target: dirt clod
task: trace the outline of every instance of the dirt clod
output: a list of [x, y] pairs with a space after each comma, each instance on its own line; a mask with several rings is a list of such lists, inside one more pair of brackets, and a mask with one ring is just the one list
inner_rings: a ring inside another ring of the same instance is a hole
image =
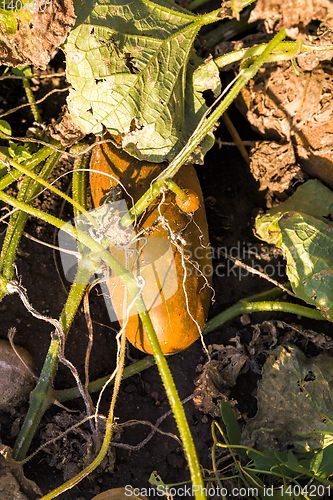
[[297, 76], [291, 63], [287, 63], [261, 69], [254, 80], [242, 90], [242, 101], [239, 101], [240, 109], [245, 112], [250, 123], [262, 134], [268, 139], [287, 142], [291, 140], [294, 145], [296, 158], [302, 168], [312, 177], [317, 177], [329, 186], [333, 188], [333, 154], [332, 150], [333, 132], [332, 69], [328, 65]]
[[13, 67], [32, 64], [36, 68], [45, 69], [51, 58], [55, 49], [61, 45], [65, 40], [70, 27], [74, 25], [76, 17], [74, 13], [74, 9], [72, 0], [52, 0], [44, 11], [40, 10], [29, 13], [30, 19], [28, 23], [23, 13], [17, 12], [17, 30], [13, 35], [8, 35], [6, 30], [1, 29], [0, 60], [1, 63]]
[[12, 348], [9, 342], [5, 340], [0, 340], [0, 411], [9, 411], [28, 400], [29, 396], [34, 384], [34, 379], [28, 369], [34, 372], [34, 363], [30, 355], [26, 350], [19, 346], [16, 346], [16, 350], [28, 367], [27, 369]]
[[273, 141], [271, 142], [265, 141], [256, 143], [255, 147], [251, 149], [250, 168], [255, 180], [260, 181], [260, 190], [267, 190], [266, 198], [268, 209], [274, 204], [274, 198], [276, 197], [281, 201], [286, 199], [289, 190], [298, 183], [305, 180], [305, 175], [301, 168], [296, 163], [293, 146], [291, 142], [284, 144], [279, 144]]
[[333, 3], [329, 0], [313, 0], [310, 2], [307, 0], [291, 0], [287, 1], [277, 0], [258, 0], [256, 5], [248, 21], [253, 22], [259, 19], [264, 19], [267, 31], [278, 30], [282, 28], [289, 28], [288, 36], [299, 35], [299, 30], [292, 32], [290, 28], [296, 27], [302, 30], [314, 19], [320, 20], [329, 26], [333, 26]]

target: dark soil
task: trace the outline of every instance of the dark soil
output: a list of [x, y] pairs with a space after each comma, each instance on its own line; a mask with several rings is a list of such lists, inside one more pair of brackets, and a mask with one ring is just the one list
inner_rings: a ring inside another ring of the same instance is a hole
[[[149, 488], [149, 475], [156, 470], [165, 483], [176, 483], [189, 480], [189, 474], [180, 441], [169, 435], [156, 433], [148, 443], [136, 450], [126, 449], [127, 445], [135, 446], [140, 444], [150, 432], [149, 425], [136, 423], [121, 429], [122, 424], [134, 419], [154, 423], [169, 410], [169, 404], [156, 367], [151, 368], [123, 382], [115, 410], [119, 430], [116, 434], [116, 446], [112, 446], [115, 464], [106, 471], [99, 469], [73, 489], [58, 497], [62, 499], [90, 499], [103, 490], [128, 485], [139, 488]], [[259, 183], [254, 180], [248, 167], [234, 146], [216, 146], [206, 156], [205, 165], [197, 168], [205, 199], [211, 244], [215, 249], [222, 248], [250, 265], [256, 264], [246, 251], [250, 247], [259, 251], [261, 245], [252, 233], [254, 218], [258, 212], [266, 208], [265, 192], [259, 190]], [[34, 307], [54, 318], [58, 317], [65, 302], [69, 284], [64, 289], [58, 272], [59, 256], [54, 257], [52, 250], [24, 237], [16, 263], [18, 273]], [[42, 451], [24, 466], [26, 476], [36, 482], [44, 494], [64, 482], [63, 472], [69, 475], [78, 471], [75, 461], [80, 459], [80, 450], [84, 443], [83, 437], [73, 433], [56, 448], [49, 448], [49, 453]], [[0, 336], [5, 339], [9, 328], [15, 326], [17, 330], [15, 341], [30, 351], [36, 363], [36, 373], [40, 372], [49, 345], [51, 329], [49, 325], [30, 316], [16, 296], [7, 296], [0, 305], [2, 327]], [[216, 315], [241, 299], [271, 288], [271, 284], [238, 268], [216, 251], [214, 281], [215, 301], [210, 310], [209, 317]], [[112, 372], [116, 350], [115, 335], [109, 324], [108, 314], [102, 297], [94, 290], [91, 295], [91, 309], [94, 326], [94, 343], [90, 367], [90, 381]], [[197, 342], [185, 351], [167, 358], [181, 398], [185, 399], [193, 393], [199, 373], [197, 367], [207, 362], [201, 343]], [[184, 405], [200, 461], [207, 478], [212, 469], [211, 450], [212, 446], [211, 423], [214, 417], [201, 412], [191, 400]], [[254, 325], [265, 320], [279, 319], [293, 323], [297, 318], [283, 314], [259, 313], [247, 318], [238, 318], [222, 326], [205, 338], [207, 344], [225, 344], [238, 333], [242, 344], [247, 345], [251, 339]], [[236, 386], [225, 392], [235, 404], [242, 425], [256, 413], [255, 389], [259, 374], [250, 371], [239, 376]], [[66, 345], [66, 355], [79, 370], [80, 375], [84, 376], [84, 359], [88, 334], [84, 317], [80, 312], [71, 328]], [[11, 414], [0, 415], [2, 441], [12, 447], [16, 438], [11, 434], [13, 421], [24, 416], [27, 406]], [[48, 243], [53, 243], [54, 231], [47, 225], [29, 217], [26, 232]], [[2, 83], [2, 96], [7, 92], [5, 110], [24, 101], [19, 82], [11, 83]], [[52, 97], [43, 104], [43, 119], [48, 122], [59, 114], [64, 97], [61, 93], [59, 97]], [[229, 114], [244, 141], [258, 138], [236, 110], [232, 109]], [[45, 435], [48, 423], [55, 423], [54, 416], [63, 413], [63, 409], [55, 406], [46, 413], [32, 446], [35, 450], [41, 443], [41, 435]], [[39, 206], [58, 217], [61, 209], [61, 202], [46, 191], [40, 198]], [[33, 119], [27, 111], [10, 119], [16, 135], [23, 135]], [[69, 371], [60, 365], [55, 382], [55, 389], [74, 387], [74, 381]], [[328, 323], [297, 319], [303, 327], [329, 334], [332, 326]], [[163, 432], [178, 434], [174, 420], [170, 414], [159, 427]], [[100, 411], [106, 415], [112, 390], [105, 390]], [[128, 362], [142, 358], [143, 354], [129, 346]], [[84, 406], [78, 399], [65, 405], [82, 413]], [[231, 141], [228, 132], [221, 126], [216, 134], [223, 141]], [[55, 175], [71, 168], [71, 161], [63, 159]], [[70, 210], [66, 205], [61, 218], [68, 220], [71, 215]], [[67, 190], [69, 176], [62, 179], [61, 189]], [[53, 70], [61, 70], [61, 60], [53, 61]], [[47, 83], [37, 90], [37, 97], [45, 94]], [[277, 272], [272, 277], [282, 282], [286, 281], [285, 276], [278, 276]], [[276, 264], [280, 259], [273, 258], [265, 263]], [[74, 419], [80, 413], [70, 413]]]

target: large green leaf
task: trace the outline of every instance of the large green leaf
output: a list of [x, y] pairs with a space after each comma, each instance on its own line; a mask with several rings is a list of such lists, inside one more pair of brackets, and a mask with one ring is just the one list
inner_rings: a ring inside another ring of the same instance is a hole
[[[64, 46], [67, 65], [67, 78], [73, 86], [68, 99], [68, 104], [73, 120], [85, 133], [101, 134], [104, 126], [112, 135], [122, 134], [122, 147], [136, 158], [159, 162], [173, 159], [187, 141], [207, 109], [202, 94], [204, 90], [210, 89], [217, 93], [221, 92], [218, 70], [212, 61], [204, 65], [206, 72], [201, 71], [192, 46], [200, 27], [208, 22], [206, 16], [197, 16], [175, 8], [167, 8], [168, 2], [153, 3], [148, 0], [89, 0], [83, 3], [75, 1], [77, 17], [75, 27], [70, 33]], [[210, 134], [191, 160], [202, 161], [204, 154], [214, 143]]]
[[333, 213], [333, 193], [317, 180], [310, 180], [299, 187], [295, 194], [266, 214], [257, 218], [255, 226], [256, 235], [268, 243], [274, 244], [282, 249], [287, 261], [287, 274], [294, 292], [305, 301], [316, 306], [328, 320], [333, 321], [333, 223], [331, 218]]

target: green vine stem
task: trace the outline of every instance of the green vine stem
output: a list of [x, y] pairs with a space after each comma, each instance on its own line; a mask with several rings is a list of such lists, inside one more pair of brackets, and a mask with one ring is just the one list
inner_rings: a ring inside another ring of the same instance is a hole
[[[295, 41], [283, 41], [276, 46], [273, 53], [267, 58], [266, 62], [279, 61], [292, 59], [303, 53], [325, 50], [333, 50], [333, 45], [323, 46], [313, 46], [302, 44], [297, 40]], [[250, 48], [246, 48], [230, 52], [213, 60], [220, 69], [230, 64], [246, 59], [261, 55], [267, 47], [268, 44], [264, 43]]]
[[16, 162], [11, 158], [5, 155], [4, 153], [0, 152], [0, 161], [7, 165], [8, 163], [16, 169], [22, 174], [26, 175], [52, 191], [59, 196], [67, 201], [71, 204], [82, 213], [85, 213], [90, 222], [95, 225], [95, 221], [88, 216], [85, 209], [81, 205], [65, 194], [62, 191], [50, 184], [39, 176], [22, 165]]
[[182, 201], [183, 201], [187, 200], [188, 196], [188, 194], [182, 189], [171, 179], [167, 179], [164, 183], [166, 187], [175, 193], [175, 194], [179, 196]]
[[[42, 120], [37, 106], [35, 100], [31, 87], [29, 79], [25, 78], [23, 80], [23, 84], [26, 94], [29, 103], [36, 123], [42, 123]], [[25, 76], [31, 77], [33, 76], [30, 65], [26, 67], [20, 68], [24, 75]]]
[[[109, 265], [123, 281], [133, 298], [137, 297], [135, 301], [138, 313], [148, 336], [161, 377], [172, 409], [177, 423], [190, 469], [193, 484], [199, 488], [195, 495], [198, 500], [206, 497], [203, 493], [203, 481], [199, 463], [193, 441], [181, 402], [168, 365], [159, 345], [154, 329], [140, 293], [140, 289], [135, 278], [106, 250], [88, 235], [81, 231], [68, 225], [64, 227], [63, 221], [14, 198], [0, 191], [0, 199], [5, 202], [42, 219], [62, 229], [85, 245]], [[52, 350], [45, 361], [49, 372], [43, 371], [39, 383], [33, 393], [33, 398], [38, 404], [38, 418], [41, 419], [41, 412], [44, 408], [42, 399], [47, 397], [51, 389], [53, 370], [56, 370], [58, 340], [51, 341]], [[23, 460], [30, 444], [33, 434], [28, 427], [34, 427], [33, 432], [37, 426], [33, 426], [31, 420], [37, 412], [29, 409], [24, 425], [14, 446], [13, 455], [14, 460]], [[70, 309], [70, 315], [66, 310], [61, 316], [61, 324], [66, 332], [72, 319], [73, 311], [77, 309], [78, 303]], [[79, 266], [86, 260], [90, 272], [91, 259], [80, 259]], [[77, 303], [77, 298], [80, 294], [76, 294], [74, 299]], [[42, 386], [44, 393], [40, 392]]]
[[[122, 379], [124, 380], [144, 371], [150, 367], [155, 365], [155, 360], [153, 356], [148, 356], [141, 360], [136, 362], [129, 366], [124, 369], [123, 375]], [[72, 387], [74, 388], [60, 390], [56, 391], [54, 395], [54, 399], [52, 403], [56, 400], [60, 402], [64, 402], [80, 397], [80, 393], [77, 387]], [[88, 388], [89, 392], [91, 393], [100, 391], [109, 380], [109, 385], [113, 385], [114, 381], [110, 379], [110, 374], [106, 376], [98, 379], [89, 383]]]
[[203, 334], [207, 334], [231, 319], [239, 315], [246, 313], [251, 313], [268, 311], [272, 312], [276, 311], [294, 314], [317, 320], [327, 321], [318, 310], [295, 304], [283, 302], [262, 301], [254, 302], [249, 302], [241, 301], [220, 314], [208, 321], [203, 331]]
[[[91, 155], [91, 151], [89, 153], [83, 156], [76, 157], [74, 164], [74, 168], [72, 184], [72, 191], [73, 199], [82, 207], [87, 211], [87, 189], [89, 165]], [[82, 145], [72, 148], [72, 152], [76, 154], [81, 153], [84, 147], [86, 147]], [[80, 216], [80, 212], [76, 206], [73, 206], [74, 213], [74, 217]]]
[[165, 180], [172, 178], [186, 161], [194, 150], [202, 141], [237, 96], [241, 90], [256, 73], [259, 69], [267, 60], [270, 55], [286, 36], [286, 32], [283, 28], [275, 36], [264, 48], [262, 52], [255, 61], [249, 68], [243, 69], [234, 85], [226, 96], [209, 115], [203, 117], [185, 146], [164, 171], [155, 179], [150, 188], [127, 213], [121, 220], [121, 226], [125, 228], [129, 226], [147, 207], [151, 203], [152, 199], [158, 195]]

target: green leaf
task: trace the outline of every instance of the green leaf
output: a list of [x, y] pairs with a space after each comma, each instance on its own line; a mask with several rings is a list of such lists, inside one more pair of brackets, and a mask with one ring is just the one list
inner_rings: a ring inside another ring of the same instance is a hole
[[[67, 78], [74, 87], [68, 98], [68, 104], [73, 120], [86, 133], [101, 134], [104, 127], [113, 135], [122, 135], [122, 146], [127, 152], [141, 160], [160, 162], [173, 159], [185, 144], [207, 109], [202, 93], [207, 87], [217, 94], [221, 91], [218, 69], [213, 61], [203, 65], [202, 70], [198, 71], [198, 60], [192, 48], [195, 37], [203, 24], [207, 24], [207, 16], [198, 16], [168, 8], [163, 5], [146, 0], [91, 1], [77, 3], [77, 20], [64, 45], [67, 65]], [[192, 160], [202, 161], [204, 154], [214, 143], [211, 135], [205, 139]], [[203, 67], [208, 74], [204, 75]]]
[[167, 492], [168, 488], [156, 471], [152, 472], [149, 478], [149, 483], [155, 486], [157, 486], [160, 492]]
[[[253, 447], [261, 451], [274, 450], [286, 453], [292, 450], [296, 453], [306, 454], [319, 451], [333, 444], [333, 360], [330, 356], [322, 355], [309, 359], [296, 347], [285, 348], [280, 346], [271, 353], [264, 366], [262, 379], [258, 384], [258, 411], [256, 416], [249, 421], [242, 436], [243, 444]], [[305, 467], [297, 461], [297, 457], [289, 453], [286, 464], [290, 469], [305, 472]]]
[[0, 9], [0, 22], [4, 27], [7, 35], [13, 35], [16, 33], [18, 25], [17, 24], [17, 20], [13, 11], [5, 9]]
[[222, 419], [226, 427], [227, 434], [230, 445], [239, 445], [241, 441], [241, 434], [238, 422], [230, 405], [224, 401], [220, 401], [220, 408]]
[[236, 17], [238, 18], [240, 12], [246, 7], [254, 2], [256, 0], [232, 0], [232, 4], [231, 2], [233, 12]]
[[[333, 443], [324, 449], [316, 453], [308, 465], [309, 470], [312, 470], [318, 478], [326, 478], [332, 473], [333, 469]], [[305, 466], [302, 460], [301, 465]]]
[[307, 303], [315, 305], [329, 321], [333, 321], [333, 223], [330, 218], [333, 213], [333, 192], [327, 188], [317, 180], [310, 180], [298, 188], [295, 194], [266, 214], [257, 218], [255, 226], [256, 235], [268, 243], [274, 244], [282, 249], [287, 261], [287, 274], [294, 292]]
[[9, 155], [19, 163], [21, 163], [23, 160], [31, 158], [32, 156], [28, 150], [26, 146], [22, 146], [18, 145], [12, 141], [9, 141], [9, 145], [8, 150]]
[[15, 75], [24, 77], [25, 76], [33, 76], [33, 74], [30, 66], [20, 66], [16, 68], [11, 68], [11, 70]]
[[[289, 478], [291, 478], [299, 476], [299, 472], [296, 472], [288, 467], [288, 453], [280, 452], [276, 450], [265, 450], [264, 455], [260, 454], [254, 450], [249, 450], [247, 453], [248, 457], [254, 462], [254, 467], [257, 472], [265, 472], [268, 474], [271, 472], [282, 477], [281, 468], [283, 473], [283, 474]], [[301, 472], [306, 474], [310, 470], [304, 471]], [[277, 464], [280, 464], [279, 468]]]
[[[248, 457], [254, 462], [255, 468], [259, 470], [268, 472], [274, 469], [278, 469], [274, 472], [279, 472], [276, 462], [281, 463], [281, 460], [276, 457], [275, 451], [270, 450], [266, 451], [264, 457], [260, 452], [260, 454], [254, 450], [248, 450], [247, 453]], [[287, 459], [287, 454], [283, 454], [285, 459], [286, 460], [282, 460], [283, 464]]]
[[0, 120], [0, 137], [3, 138], [8, 138], [1, 134], [1, 132], [7, 135], [7, 136], [11, 136], [12, 132], [10, 124], [6, 121], [4, 120]]

